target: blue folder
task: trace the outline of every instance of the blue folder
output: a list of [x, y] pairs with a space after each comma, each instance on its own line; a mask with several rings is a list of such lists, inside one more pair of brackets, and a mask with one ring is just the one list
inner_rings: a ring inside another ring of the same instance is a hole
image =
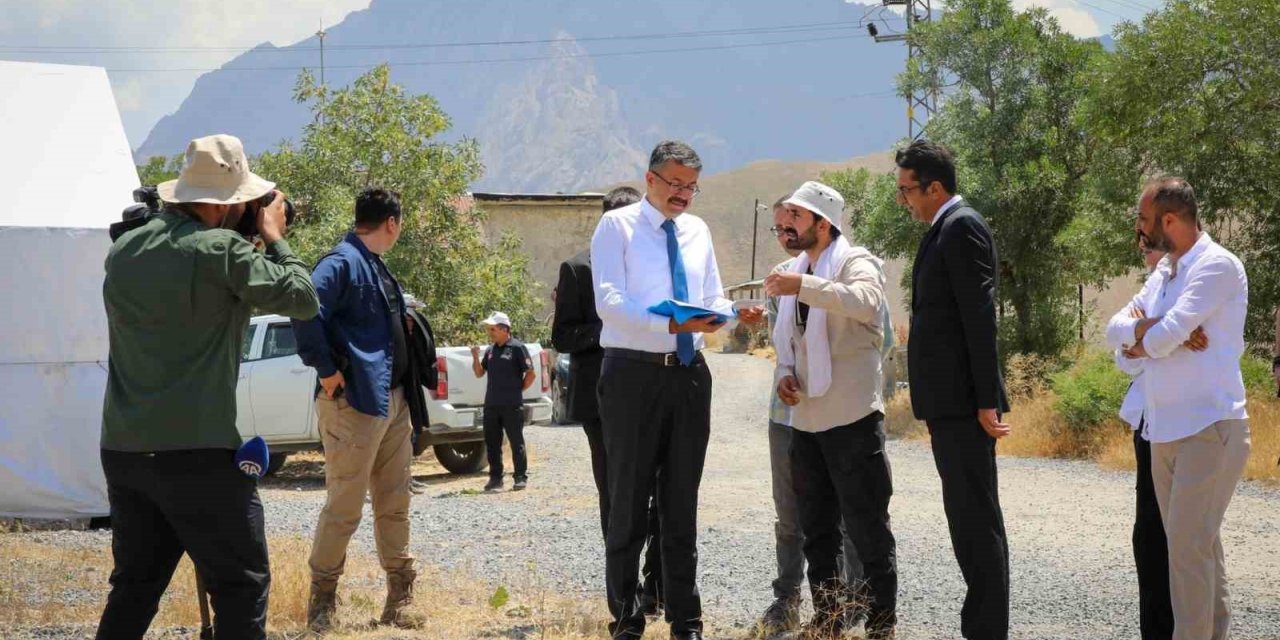
[[678, 324], [682, 324], [693, 318], [709, 316], [714, 316], [722, 323], [731, 320], [730, 316], [705, 308], [679, 301], [669, 299], [649, 307], [648, 311], [657, 315], [671, 318]]

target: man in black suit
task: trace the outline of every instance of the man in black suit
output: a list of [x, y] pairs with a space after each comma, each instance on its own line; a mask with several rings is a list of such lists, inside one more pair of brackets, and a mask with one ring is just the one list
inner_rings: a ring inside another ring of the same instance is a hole
[[[552, 328], [552, 339], [556, 350], [570, 354], [569, 398], [567, 405], [570, 418], [581, 422], [589, 443], [593, 475], [598, 492], [602, 532], [607, 533], [610, 506], [605, 448], [598, 406], [597, 388], [604, 351], [599, 344], [602, 322], [595, 309], [589, 248], [561, 263], [555, 298], [555, 310]], [[651, 505], [648, 546], [642, 573], [643, 581], [641, 603], [647, 614], [656, 615], [661, 602], [660, 593], [661, 583], [660, 574], [661, 558], [658, 534], [657, 510]], [[635, 188], [623, 186], [611, 190], [603, 200], [603, 213], [640, 201], [641, 195]]]
[[1010, 432], [1010, 426], [1000, 421], [1008, 406], [997, 354], [996, 299], [998, 260], [993, 237], [985, 220], [956, 193], [956, 170], [950, 150], [940, 144], [921, 140], [896, 153], [898, 198], [916, 220], [931, 226], [920, 243], [913, 269], [911, 320], [908, 348], [910, 391], [914, 415], [928, 424], [935, 463], [942, 482], [943, 497], [953, 548], [968, 589], [961, 612], [961, 634], [969, 640], [1008, 638], [1009, 600], [1008, 546], [998, 494], [995, 442]]

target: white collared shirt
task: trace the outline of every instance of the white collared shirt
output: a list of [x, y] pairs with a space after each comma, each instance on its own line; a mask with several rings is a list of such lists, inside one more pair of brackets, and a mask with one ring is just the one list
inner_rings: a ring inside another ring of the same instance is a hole
[[[608, 212], [601, 219], [592, 238], [591, 258], [596, 310], [603, 324], [600, 340], [601, 347], [622, 348], [657, 353], [670, 353], [676, 351], [676, 335], [668, 332], [668, 318], [651, 313], [646, 309], [673, 297], [672, 281], [667, 251], [667, 234], [661, 226], [666, 217], [650, 204], [646, 196], [640, 202]], [[685, 212], [675, 217], [675, 232], [686, 274], [688, 302], [731, 316], [735, 315], [731, 301], [725, 298], [709, 229], [703, 220]], [[700, 350], [704, 345], [703, 334], [694, 334], [694, 347]]]
[[936, 211], [934, 216], [930, 223], [931, 227], [937, 224], [943, 213], [956, 204], [963, 200], [962, 196], [956, 194], [945, 203]]
[[[1245, 270], [1238, 258], [1212, 240], [1208, 233], [1202, 233], [1195, 245], [1177, 263], [1176, 276], [1170, 256], [1166, 256], [1147, 280], [1142, 291], [1108, 323], [1106, 337], [1111, 348], [1124, 349], [1135, 343], [1135, 328], [1139, 321], [1129, 316], [1132, 306], [1146, 304], [1146, 316], [1162, 319], [1148, 330], [1142, 342], [1149, 357], [1142, 360], [1141, 388], [1148, 441], [1155, 443], [1171, 442], [1194, 435], [1217, 421], [1247, 418], [1244, 386], [1239, 364], [1245, 348], [1244, 327], [1248, 301], [1248, 286]], [[1208, 349], [1198, 353], [1181, 346], [1196, 328], [1201, 326], [1209, 339]]]

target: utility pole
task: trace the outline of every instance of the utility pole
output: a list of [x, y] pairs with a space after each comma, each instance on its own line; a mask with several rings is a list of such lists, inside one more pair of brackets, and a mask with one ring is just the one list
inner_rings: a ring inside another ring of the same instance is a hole
[[[919, 48], [907, 38], [915, 24], [932, 21], [932, 0], [882, 0], [882, 6], [905, 6], [904, 14], [907, 30], [907, 34], [896, 34], [880, 35], [873, 21], [867, 24], [868, 32], [877, 43], [907, 41], [908, 47], [908, 63], [920, 55]], [[937, 110], [937, 90], [935, 81], [934, 86], [922, 92], [913, 92], [907, 96], [908, 135], [913, 141], [922, 137], [928, 121]]]
[[320, 113], [320, 119], [322, 125], [324, 122], [324, 108], [327, 90], [325, 79], [324, 39], [327, 34], [323, 27], [323, 21], [321, 17], [319, 30], [315, 34], [319, 40], [320, 68], [320, 76], [321, 98], [322, 107]]
[[753, 212], [753, 232], [750, 276], [749, 281], [755, 281], [756, 277], [756, 256], [758, 232], [758, 216], [762, 206], [758, 197], [755, 201]]

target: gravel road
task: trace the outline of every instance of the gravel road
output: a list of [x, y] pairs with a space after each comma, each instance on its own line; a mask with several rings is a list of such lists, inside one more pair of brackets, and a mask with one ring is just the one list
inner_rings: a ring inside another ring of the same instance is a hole
[[[1137, 590], [1130, 546], [1133, 489], [1131, 474], [1106, 471], [1091, 463], [1036, 459], [1001, 458], [1000, 483], [1013, 564], [1012, 637], [1031, 640], [1137, 638]], [[586, 440], [578, 427], [527, 427], [531, 458], [530, 490], [521, 493], [477, 494], [485, 478], [428, 475], [426, 493], [414, 497], [412, 518], [414, 552], [425, 564], [464, 569], [486, 580], [529, 584], [531, 572], [537, 582], [589, 598], [603, 598], [603, 556]], [[774, 576], [773, 521], [765, 419], [772, 365], [749, 355], [716, 355], [707, 358], [715, 376], [712, 434], [701, 493], [699, 571], [706, 619], [716, 630], [747, 629], [771, 601], [770, 583]], [[948, 541], [937, 475], [926, 443], [894, 441], [889, 446], [896, 493], [890, 507], [898, 543], [900, 579], [900, 637], [911, 640], [957, 639], [963, 584]], [[1236, 617], [1235, 640], [1277, 640], [1280, 627], [1280, 490], [1246, 483], [1231, 504], [1223, 534]], [[270, 535], [310, 535], [324, 497], [320, 480], [265, 483], [263, 493]], [[100, 544], [101, 534], [63, 532], [68, 543]], [[368, 553], [373, 541], [367, 519], [356, 536], [356, 545]]]

